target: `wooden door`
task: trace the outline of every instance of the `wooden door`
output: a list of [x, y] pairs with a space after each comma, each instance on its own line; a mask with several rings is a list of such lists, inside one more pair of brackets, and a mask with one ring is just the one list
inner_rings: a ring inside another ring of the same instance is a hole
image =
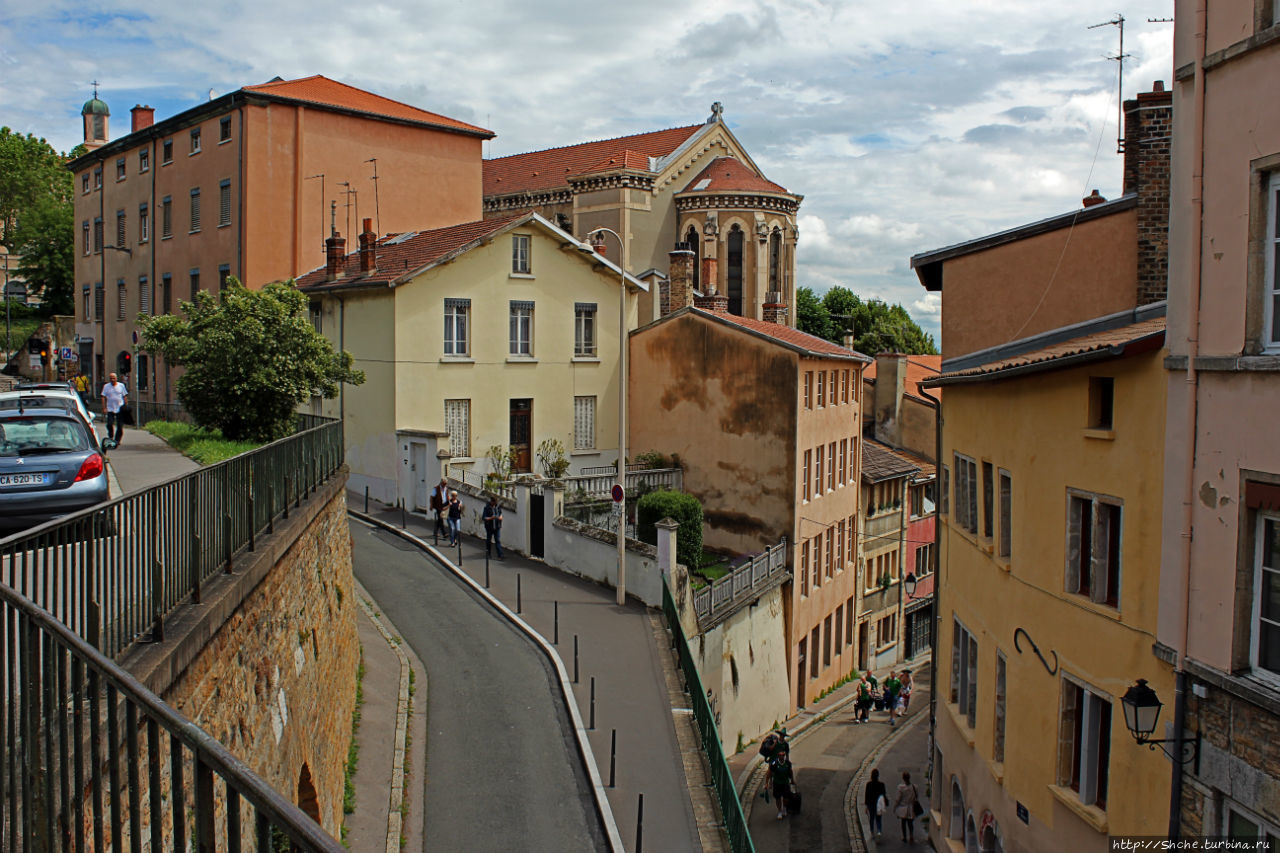
[[510, 404], [509, 429], [509, 445], [513, 452], [514, 462], [513, 468], [515, 472], [531, 472], [531, 441], [532, 399], [525, 399], [511, 399]]

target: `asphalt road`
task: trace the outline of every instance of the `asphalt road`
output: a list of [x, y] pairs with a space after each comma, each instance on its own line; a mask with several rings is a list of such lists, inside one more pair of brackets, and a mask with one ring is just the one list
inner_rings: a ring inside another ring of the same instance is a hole
[[355, 574], [427, 668], [428, 759], [424, 783], [425, 849], [432, 851], [597, 851], [607, 848], [560, 696], [552, 690], [553, 670], [528, 639], [495, 614], [454, 577], [410, 544], [352, 521]]

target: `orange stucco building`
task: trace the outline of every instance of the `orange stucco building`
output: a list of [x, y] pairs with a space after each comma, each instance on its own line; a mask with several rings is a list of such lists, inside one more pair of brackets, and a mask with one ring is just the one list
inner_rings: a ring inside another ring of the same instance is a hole
[[793, 578], [784, 589], [784, 616], [792, 710], [802, 707], [849, 672], [855, 661], [856, 534], [859, 512], [861, 371], [869, 359], [853, 351], [774, 322], [730, 315], [722, 299], [703, 302], [713, 311], [687, 305], [630, 334], [629, 445], [637, 452], [652, 450], [678, 454], [684, 467], [684, 489], [701, 500], [705, 518], [704, 544], [734, 553], [757, 552], [786, 537]]
[[[90, 151], [68, 164], [75, 176], [77, 327], [81, 368], [99, 382], [132, 347], [138, 315], [173, 312], [198, 289], [216, 289], [232, 274], [252, 288], [310, 270], [324, 263], [324, 241], [332, 227], [347, 233], [363, 217], [373, 217], [381, 233], [446, 226], [481, 219], [482, 142], [494, 135], [489, 131], [318, 76], [247, 86], [155, 123], [150, 107], [133, 107], [130, 133], [111, 141], [108, 106], [96, 97], [83, 106], [85, 141]], [[129, 383], [133, 399], [169, 402], [174, 397], [168, 373], [138, 353]]]

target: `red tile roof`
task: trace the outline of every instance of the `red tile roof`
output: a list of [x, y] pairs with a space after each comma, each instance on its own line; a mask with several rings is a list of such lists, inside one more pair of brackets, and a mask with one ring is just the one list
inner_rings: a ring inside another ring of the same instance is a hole
[[751, 331], [774, 339], [793, 348], [801, 349], [814, 356], [833, 356], [867, 361], [867, 357], [850, 349], [781, 324], [725, 313], [711, 312], [696, 308], [688, 309], [703, 316], [714, 318], [740, 326]]
[[736, 158], [723, 156], [715, 159], [693, 179], [689, 183], [682, 192], [720, 192], [733, 191], [779, 193], [788, 193], [785, 188], [758, 175]]
[[904, 454], [872, 439], [865, 439], [862, 443], [861, 459], [862, 465], [862, 477], [865, 482], [874, 483], [914, 474], [919, 471], [919, 466]]
[[[485, 161], [483, 172], [483, 195], [488, 196], [530, 191], [546, 190], [568, 186], [567, 176], [588, 172], [611, 158], [621, 158], [626, 152], [647, 157], [663, 157], [675, 150], [705, 125], [694, 125], [519, 154]], [[647, 161], [642, 168], [648, 169]]]
[[430, 112], [318, 75], [294, 80], [275, 80], [262, 84], [242, 87], [245, 92], [270, 95], [276, 97], [337, 107], [398, 119], [424, 123], [492, 137], [491, 131], [438, 114]]
[[612, 156], [595, 165], [584, 170], [577, 174], [590, 174], [610, 171], [623, 168], [649, 171], [650, 156], [631, 149], [627, 149], [619, 154]]
[[510, 223], [528, 215], [523, 213], [502, 218], [485, 220], [423, 232], [389, 235], [379, 240], [375, 251], [376, 270], [368, 274], [361, 274], [358, 250], [345, 256], [344, 277], [327, 283], [325, 267], [321, 267], [297, 278], [298, 287], [313, 293], [360, 284], [387, 283], [443, 258], [501, 230]]
[[1167, 318], [1161, 316], [1109, 330], [1085, 335], [1028, 352], [962, 370], [943, 373], [933, 381], [944, 385], [960, 381], [990, 378], [1001, 378], [997, 374], [1040, 366], [1051, 368], [1055, 363], [1073, 356], [1081, 356], [1093, 353], [1123, 356], [1131, 345], [1143, 344], [1139, 352], [1163, 346]]
[[[942, 358], [940, 355], [908, 355], [906, 376], [904, 384], [905, 393], [920, 397], [919, 383], [940, 375]], [[863, 381], [874, 381], [876, 377], [876, 363], [872, 362], [863, 372]], [[934, 389], [930, 395], [940, 396], [942, 389]]]

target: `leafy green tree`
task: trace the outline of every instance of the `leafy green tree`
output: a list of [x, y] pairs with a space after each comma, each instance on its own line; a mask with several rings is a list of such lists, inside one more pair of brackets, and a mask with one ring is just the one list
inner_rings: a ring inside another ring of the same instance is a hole
[[356, 386], [364, 382], [364, 372], [353, 369], [350, 353], [336, 352], [307, 318], [308, 298], [291, 283], [271, 283], [259, 291], [249, 291], [233, 277], [220, 295], [199, 291], [193, 301], [180, 303], [186, 318], [170, 315], [142, 318], [142, 349], [163, 355], [168, 363], [186, 368], [176, 385], [178, 398], [198, 425], [218, 429], [228, 439], [266, 441], [279, 438], [291, 432], [296, 407], [316, 392], [329, 399], [338, 396], [340, 382]]
[[40, 294], [48, 311], [55, 314], [74, 314], [74, 217], [72, 205], [47, 196], [39, 200], [23, 213], [17, 225], [14, 244], [20, 260], [16, 270], [17, 276], [26, 281], [29, 291]]
[[15, 133], [9, 127], [0, 127], [0, 242], [11, 250], [15, 249], [14, 236], [23, 214], [48, 198], [70, 206], [73, 196], [72, 176], [65, 166], [68, 157], [60, 154], [42, 138]]
[[691, 569], [700, 567], [702, 550], [703, 509], [697, 498], [687, 493], [668, 490], [660, 490], [641, 496], [637, 503], [637, 518], [636, 533], [638, 540], [657, 545], [657, 534], [656, 523], [668, 516], [678, 523], [677, 538], [677, 561]]
[[797, 292], [797, 318], [800, 329], [838, 343], [843, 343], [843, 334], [852, 333], [854, 337], [853, 349], [872, 356], [880, 352], [896, 352], [912, 354], [938, 354], [933, 337], [923, 331], [900, 304], [890, 305], [878, 299], [862, 299], [845, 287], [833, 286], [821, 299], [819, 313], [825, 312], [830, 333], [825, 335], [804, 326], [801, 320], [801, 292], [809, 288], [799, 288]]
[[811, 288], [802, 286], [797, 288], [796, 295], [796, 323], [799, 330], [818, 337], [829, 340], [836, 340], [833, 336], [835, 332], [828, 310], [818, 298]]

